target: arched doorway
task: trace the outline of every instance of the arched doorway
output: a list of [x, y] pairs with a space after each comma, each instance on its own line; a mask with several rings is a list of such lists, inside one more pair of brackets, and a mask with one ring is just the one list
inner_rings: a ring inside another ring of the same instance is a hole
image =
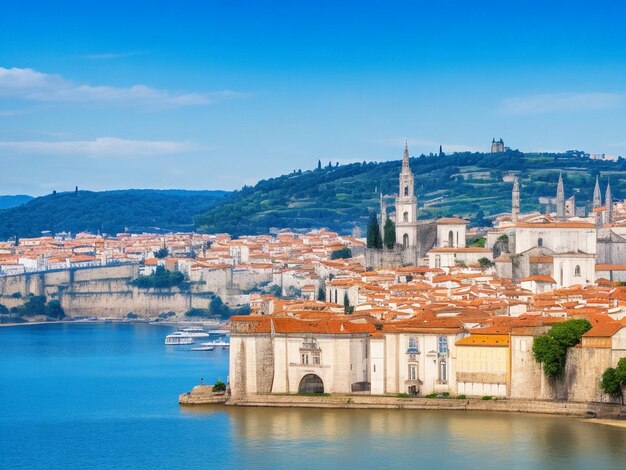
[[302, 379], [299, 385], [299, 393], [324, 393], [324, 387], [322, 379], [318, 376], [314, 374], [306, 374]]

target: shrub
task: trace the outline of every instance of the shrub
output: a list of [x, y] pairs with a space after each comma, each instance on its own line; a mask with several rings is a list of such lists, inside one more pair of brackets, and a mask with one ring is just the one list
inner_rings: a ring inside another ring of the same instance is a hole
[[589, 321], [582, 319], [575, 319], [556, 324], [552, 326], [549, 332], [534, 339], [532, 349], [535, 360], [543, 365], [544, 372], [551, 378], [562, 379], [565, 369], [565, 365], [567, 349], [574, 346], [579, 343], [583, 334], [591, 328]]
[[333, 251], [331, 254], [330, 258], [331, 260], [352, 258], [352, 253], [350, 249], [351, 248], [346, 247], [341, 249]]
[[491, 396], [483, 396], [481, 399], [486, 401], [491, 400], [494, 398]]
[[7, 315], [9, 314], [9, 310], [5, 305], [1, 304], [0, 305], [0, 315]]
[[437, 398], [437, 394], [436, 393], [432, 393], [425, 396], [427, 398]]
[[621, 358], [618, 363], [617, 368], [607, 368], [604, 372], [600, 384], [601, 389], [607, 394], [614, 398], [620, 398], [623, 405], [623, 387], [626, 386], [626, 358]]
[[52, 300], [46, 304], [45, 309], [45, 313], [47, 317], [55, 319], [60, 319], [65, 317], [65, 313], [61, 305], [60, 301], [56, 300]]
[[458, 399], [467, 399], [467, 396], [464, 394], [460, 394], [462, 395], [458, 395], [457, 398]]
[[162, 266], [158, 266], [153, 274], [145, 276], [140, 276], [136, 279], [130, 282], [131, 285], [144, 289], [153, 288], [170, 288], [178, 286], [182, 289], [188, 288], [188, 283], [185, 283], [185, 276], [180, 272], [173, 272], [169, 271]]
[[213, 386], [212, 391], [217, 392], [225, 392], [226, 390], [226, 384], [220, 380], [218, 379]]
[[22, 296], [23, 295], [19, 292], [15, 292], [10, 296], [13, 298], [21, 298]]
[[136, 314], [131, 312], [127, 314], [127, 318], [130, 319], [136, 319], [140, 317]]
[[399, 393], [395, 395], [397, 396], [395, 397], [400, 398], [410, 398], [410, 395], [407, 393]]
[[206, 318], [211, 316], [211, 312], [207, 309], [197, 308], [192, 308], [185, 313], [185, 316], [190, 317], [199, 317]]

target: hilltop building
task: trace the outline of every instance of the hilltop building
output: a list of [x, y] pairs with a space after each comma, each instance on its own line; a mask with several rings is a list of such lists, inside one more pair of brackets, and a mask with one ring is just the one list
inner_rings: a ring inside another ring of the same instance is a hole
[[491, 152], [492, 154], [497, 153], [503, 153], [505, 152], [505, 148], [504, 143], [502, 138], [501, 138], [497, 141], [493, 138], [491, 146]]

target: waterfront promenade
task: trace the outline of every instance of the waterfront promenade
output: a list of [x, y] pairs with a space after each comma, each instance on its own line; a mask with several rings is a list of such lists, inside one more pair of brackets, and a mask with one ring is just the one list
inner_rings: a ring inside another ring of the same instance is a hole
[[341, 409], [402, 409], [425, 410], [533, 413], [561, 415], [588, 418], [621, 419], [626, 415], [626, 407], [609, 403], [583, 403], [560, 401], [520, 400], [510, 400], [496, 399], [486, 400], [475, 398], [434, 398], [391, 396], [378, 396], [355, 394], [330, 394], [316, 395], [274, 394], [268, 395], [250, 394], [240, 399], [234, 400], [223, 394], [211, 394], [208, 386], [197, 386], [189, 393], [183, 393], [179, 398], [179, 404], [186, 406], [220, 404], [231, 406], [260, 407], [328, 408]]

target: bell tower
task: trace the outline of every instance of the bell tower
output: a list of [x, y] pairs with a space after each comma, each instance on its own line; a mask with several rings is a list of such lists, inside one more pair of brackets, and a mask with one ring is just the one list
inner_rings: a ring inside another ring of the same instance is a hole
[[402, 168], [399, 177], [399, 192], [395, 202], [396, 214], [396, 243], [400, 244], [405, 248], [417, 245], [417, 200], [414, 193], [414, 176], [410, 167], [409, 160], [408, 141], [405, 146], [402, 162]]

